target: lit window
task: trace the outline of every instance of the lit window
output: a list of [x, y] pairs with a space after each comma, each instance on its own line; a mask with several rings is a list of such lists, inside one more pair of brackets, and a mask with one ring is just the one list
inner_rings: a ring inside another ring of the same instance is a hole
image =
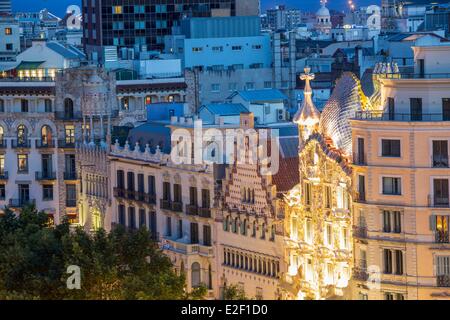
[[12, 28], [5, 28], [5, 35], [12, 35]]
[[122, 14], [123, 12], [123, 7], [121, 6], [113, 6], [112, 9], [113, 14]]

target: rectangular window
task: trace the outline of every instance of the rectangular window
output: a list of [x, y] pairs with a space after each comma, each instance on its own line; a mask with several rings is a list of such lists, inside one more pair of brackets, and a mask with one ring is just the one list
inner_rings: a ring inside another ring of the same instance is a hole
[[69, 207], [76, 207], [77, 196], [76, 191], [76, 185], [72, 184], [67, 184], [66, 187], [66, 206]]
[[331, 186], [326, 186], [324, 187], [325, 191], [325, 208], [330, 209], [331, 207], [332, 201], [332, 197]]
[[183, 238], [183, 220], [179, 219], [181, 220], [178, 220], [178, 228], [177, 232], [178, 238], [179, 239]]
[[166, 217], [166, 235], [167, 237], [171, 237], [172, 235], [172, 224], [171, 217]]
[[53, 199], [53, 185], [43, 185], [43, 201], [52, 201]]
[[400, 144], [400, 140], [399, 140], [382, 139], [382, 157], [400, 157], [401, 155]]
[[211, 227], [208, 225], [204, 225], [203, 228], [203, 245], [207, 246], [211, 246]]
[[449, 183], [448, 179], [434, 179], [433, 181], [434, 193], [434, 206], [444, 207], [448, 207], [449, 205]]
[[12, 28], [10, 28], [8, 27], [4, 29], [5, 33], [4, 31], [5, 35], [12, 35]]
[[358, 138], [357, 159], [355, 159], [356, 164], [364, 164], [365, 162], [364, 144], [364, 138]]
[[139, 226], [142, 227], [146, 227], [146, 213], [145, 209], [139, 209]]
[[210, 190], [208, 189], [202, 189], [202, 208], [209, 208], [211, 207], [210, 202]]
[[440, 167], [445, 168], [449, 167], [448, 154], [448, 141], [446, 140], [436, 140], [432, 142], [433, 152], [432, 158], [433, 160], [433, 167]]
[[395, 273], [398, 275], [402, 275], [403, 273], [403, 252], [400, 250], [394, 250], [395, 254], [395, 266], [396, 268]]
[[119, 205], [118, 208], [118, 216], [119, 224], [123, 226], [125, 226], [125, 206], [123, 205]]
[[312, 199], [311, 186], [309, 183], [304, 183], [304, 192], [305, 198], [304, 196], [305, 205], [310, 206], [311, 204]]
[[138, 191], [139, 193], [143, 193], [145, 192], [144, 181], [144, 175], [142, 174], [138, 174]]
[[122, 14], [123, 12], [123, 7], [121, 6], [113, 6], [112, 9], [112, 13], [115, 14]]
[[127, 190], [130, 191], [135, 191], [135, 177], [134, 172], [127, 172]]
[[133, 207], [129, 207], [128, 210], [128, 227], [132, 229], [136, 229], [136, 223], [135, 208]]
[[177, 202], [182, 202], [182, 189], [180, 184], [174, 184], [174, 201]]
[[238, 51], [242, 50], [242, 46], [232, 46], [232, 50], [234, 51]]
[[211, 87], [211, 91], [214, 92], [220, 92], [220, 84], [212, 84]]
[[382, 180], [382, 193], [385, 195], [401, 195], [401, 180], [400, 178], [392, 177], [383, 177]]
[[190, 205], [195, 206], [199, 205], [198, 204], [198, 202], [197, 197], [198, 199], [197, 192], [197, 188], [195, 187], [191, 187], [189, 188], [190, 198]]
[[434, 216], [433, 214], [430, 218], [432, 219], [431, 225], [432, 229], [436, 234], [435, 233], [437, 243], [449, 243], [449, 216], [440, 215]]
[[44, 110], [47, 114], [48, 113], [52, 112], [52, 100], [48, 99], [45, 99], [44, 102]]
[[6, 185], [4, 184], [0, 184], [0, 200], [5, 200], [6, 194]]
[[198, 224], [196, 223], [191, 223], [190, 226], [191, 244], [197, 244], [199, 243], [198, 230]]
[[450, 276], [450, 256], [437, 256], [436, 259], [436, 275], [439, 276]]
[[171, 199], [171, 193], [170, 186], [170, 182], [163, 182], [163, 200], [170, 201]]
[[192, 52], [197, 53], [204, 51], [203, 50], [203, 48], [201, 47], [193, 47], [192, 50]]
[[382, 214], [383, 216], [383, 232], [388, 233], [401, 233], [402, 228], [401, 225], [401, 212], [397, 211], [393, 211], [383, 210]]
[[422, 98], [410, 98], [410, 105], [411, 121], [422, 121]]
[[151, 195], [155, 195], [156, 191], [155, 184], [155, 177], [153, 176], [148, 176], [148, 193]]
[[361, 201], [365, 201], [365, 176], [363, 175], [358, 175], [358, 195], [357, 200]]
[[124, 189], [125, 188], [124, 177], [124, 171], [122, 170], [117, 170], [116, 176], [117, 175], [116, 187], [120, 189]]
[[17, 155], [18, 161], [18, 173], [28, 173], [28, 154], [19, 154]]
[[388, 97], [388, 119], [391, 120], [395, 120], [395, 102], [394, 98], [390, 97]]
[[21, 102], [21, 112], [24, 113], [28, 113], [29, 111], [29, 104], [28, 100], [24, 99], [22, 99]]
[[384, 259], [384, 273], [387, 274], [392, 274], [393, 270], [392, 265], [393, 261], [392, 260], [392, 251], [388, 249], [384, 249], [383, 251]]

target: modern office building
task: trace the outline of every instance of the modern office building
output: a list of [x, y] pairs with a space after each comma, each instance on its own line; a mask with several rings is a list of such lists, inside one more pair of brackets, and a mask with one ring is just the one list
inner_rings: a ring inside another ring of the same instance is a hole
[[106, 46], [127, 47], [127, 48], [144, 47], [149, 50], [162, 50], [164, 46], [164, 36], [171, 35], [173, 27], [179, 26], [182, 19], [186, 17], [206, 17], [248, 15], [259, 15], [259, 4], [252, 0], [252, 6], [236, 5], [237, 0], [209, 0], [205, 1], [195, 0], [191, 1], [163, 2], [154, 0], [145, 2], [138, 0], [127, 1], [99, 0], [83, 0], [84, 45], [89, 57], [95, 51], [98, 58], [102, 59], [102, 48]]

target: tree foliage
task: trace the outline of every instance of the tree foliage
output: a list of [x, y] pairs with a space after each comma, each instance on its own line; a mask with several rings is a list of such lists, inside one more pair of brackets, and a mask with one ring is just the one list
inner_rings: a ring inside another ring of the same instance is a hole
[[[102, 230], [90, 234], [80, 228], [73, 230], [67, 221], [54, 227], [48, 225], [48, 216], [32, 207], [23, 209], [19, 216], [7, 209], [4, 215], [0, 217], [0, 299], [98, 299], [105, 300], [128, 299], [179, 299], [202, 298], [203, 290], [195, 290], [190, 294], [185, 293], [185, 275], [176, 275], [170, 260], [160, 251], [156, 243], [152, 242], [149, 232], [144, 228], [131, 232], [119, 227], [108, 233]], [[69, 290], [67, 286], [67, 281], [71, 274], [66, 272], [69, 266], [79, 266], [81, 275], [81, 288]]]
[[223, 295], [223, 299], [226, 300], [249, 300], [246, 296], [245, 291], [239, 286], [234, 284], [232, 285], [226, 285], [224, 288]]

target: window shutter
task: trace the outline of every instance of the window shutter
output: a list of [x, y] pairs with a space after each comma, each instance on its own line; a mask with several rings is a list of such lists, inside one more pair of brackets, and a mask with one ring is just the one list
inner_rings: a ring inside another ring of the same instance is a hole
[[436, 231], [436, 216], [434, 215], [432, 215], [428, 218], [430, 218], [430, 230], [432, 231]]

